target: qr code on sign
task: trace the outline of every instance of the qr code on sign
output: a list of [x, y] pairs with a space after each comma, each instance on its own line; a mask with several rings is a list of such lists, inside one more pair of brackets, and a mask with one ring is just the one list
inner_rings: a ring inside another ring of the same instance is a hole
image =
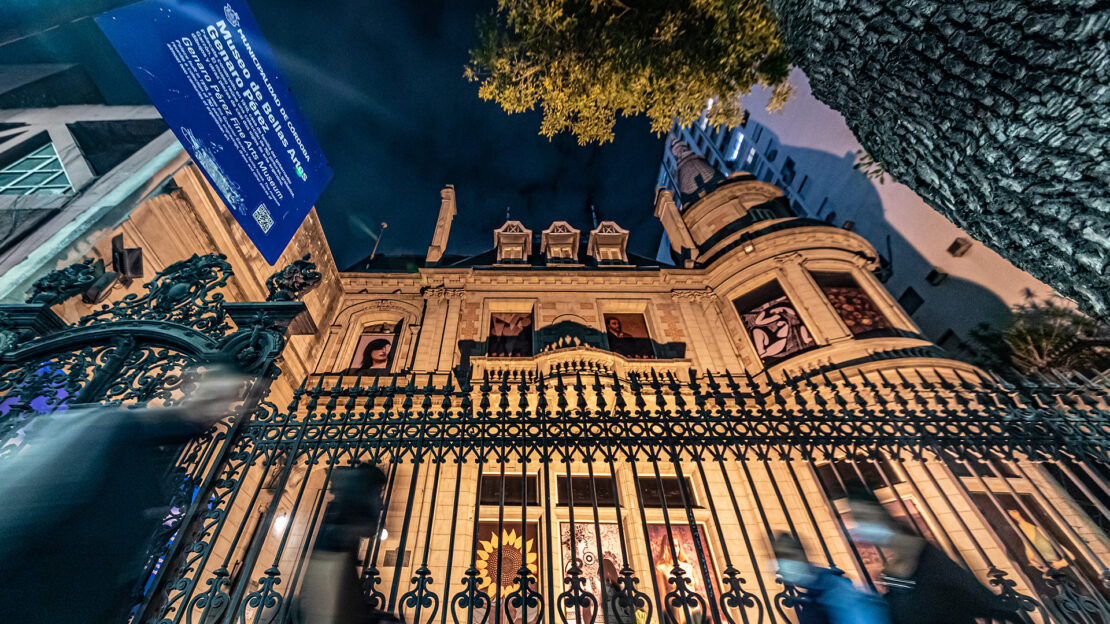
[[274, 222], [269, 211], [264, 204], [260, 204], [253, 213], [253, 216], [255, 220], [264, 233], [268, 233], [274, 223]]

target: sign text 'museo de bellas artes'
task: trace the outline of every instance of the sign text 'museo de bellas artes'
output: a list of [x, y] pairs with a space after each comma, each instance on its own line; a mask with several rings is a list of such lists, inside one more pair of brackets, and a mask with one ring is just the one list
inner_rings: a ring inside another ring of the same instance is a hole
[[275, 263], [331, 178], [331, 169], [277, 67], [274, 56], [244, 0], [149, 0], [107, 12], [96, 19], [99, 25], [190, 155], [267, 261]]

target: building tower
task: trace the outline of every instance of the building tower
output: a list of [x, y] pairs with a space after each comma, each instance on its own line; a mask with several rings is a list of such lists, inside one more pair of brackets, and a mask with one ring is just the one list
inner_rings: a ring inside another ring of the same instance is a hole
[[[880, 254], [882, 280], [927, 336], [956, 356], [964, 356], [979, 324], [999, 326], [1008, 320], [1010, 305], [1024, 303], [1029, 292], [1039, 299], [1052, 296], [1054, 291], [974, 240], [936, 212], [905, 187], [886, 177], [881, 181], [869, 179], [855, 168], [859, 146], [840, 115], [813, 99], [804, 80], [791, 77], [799, 91], [782, 113], [767, 114], [753, 95], [749, 115], [742, 126], [734, 128], [712, 127], [704, 117], [690, 127], [673, 126], [665, 143], [656, 187], [672, 191], [681, 211], [687, 202], [681, 191], [680, 164], [696, 154], [715, 174], [703, 173], [707, 179], [743, 173], [779, 187], [792, 213], [854, 231], [869, 241]], [[669, 241], [663, 240], [657, 258], [664, 262], [682, 262], [671, 257]], [[682, 144], [682, 153], [674, 151], [677, 144]]]

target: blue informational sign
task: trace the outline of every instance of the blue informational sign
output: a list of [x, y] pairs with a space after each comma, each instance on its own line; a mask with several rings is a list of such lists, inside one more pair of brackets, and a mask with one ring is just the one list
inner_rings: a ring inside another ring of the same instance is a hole
[[331, 178], [331, 169], [279, 71], [272, 52], [244, 0], [149, 0], [108, 12], [95, 19], [183, 145], [267, 261], [274, 265]]

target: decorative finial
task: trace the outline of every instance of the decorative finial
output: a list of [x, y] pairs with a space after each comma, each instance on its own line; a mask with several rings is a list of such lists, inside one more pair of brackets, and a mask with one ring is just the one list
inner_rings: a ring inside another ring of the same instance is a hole
[[322, 281], [322, 274], [316, 270], [317, 266], [310, 261], [311, 254], [305, 254], [302, 259], [297, 260], [269, 277], [266, 283], [269, 293], [266, 301], [293, 301], [301, 299], [304, 295], [317, 287]]
[[28, 303], [38, 304], [55, 305], [84, 292], [95, 282], [98, 276], [104, 273], [102, 260], [95, 261], [91, 258], [86, 258], [82, 262], [73, 264], [63, 268], [52, 271], [33, 283], [32, 290], [27, 299]]

